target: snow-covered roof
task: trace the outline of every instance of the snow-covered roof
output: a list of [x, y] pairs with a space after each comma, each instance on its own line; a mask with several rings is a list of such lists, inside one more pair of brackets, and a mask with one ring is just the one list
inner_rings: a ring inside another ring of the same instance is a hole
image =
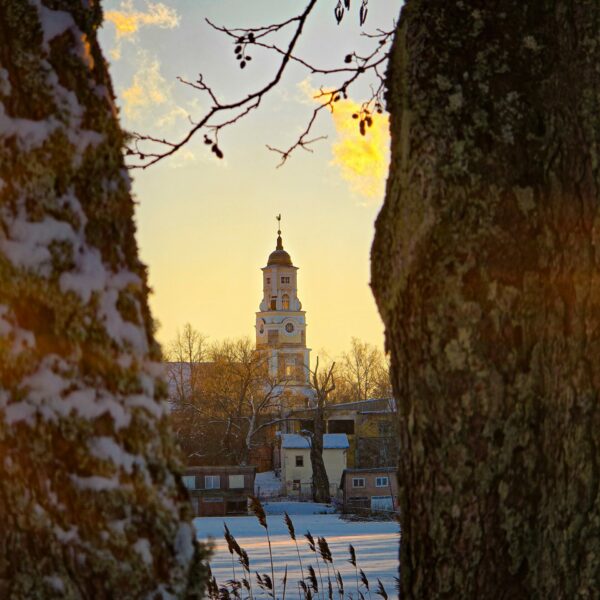
[[[297, 434], [284, 434], [281, 436], [282, 444], [282, 448], [287, 449], [306, 449], [310, 448], [310, 439], [308, 436], [304, 436]], [[346, 434], [324, 434], [323, 439], [323, 445], [324, 449], [345, 449], [349, 448], [349, 442]]]

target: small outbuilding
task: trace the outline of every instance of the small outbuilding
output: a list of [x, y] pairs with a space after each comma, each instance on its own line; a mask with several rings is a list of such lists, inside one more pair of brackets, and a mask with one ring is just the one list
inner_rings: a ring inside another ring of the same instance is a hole
[[396, 512], [398, 504], [398, 486], [396, 476], [396, 469], [392, 467], [382, 467], [380, 468], [359, 468], [345, 469], [341, 477], [340, 487], [342, 492], [344, 512], [354, 513], [367, 512]]
[[253, 495], [256, 466], [194, 466], [187, 468], [183, 477], [183, 481], [190, 494], [195, 516], [222, 516], [232, 514], [248, 514], [248, 496]]
[[[310, 458], [310, 451], [311, 437], [299, 434], [282, 434], [280, 450], [281, 479], [289, 496], [307, 497], [312, 495], [312, 466]], [[324, 434], [323, 439], [323, 460], [330, 484], [330, 492], [332, 496], [336, 494], [341, 476], [347, 464], [347, 456], [349, 445], [347, 434]]]

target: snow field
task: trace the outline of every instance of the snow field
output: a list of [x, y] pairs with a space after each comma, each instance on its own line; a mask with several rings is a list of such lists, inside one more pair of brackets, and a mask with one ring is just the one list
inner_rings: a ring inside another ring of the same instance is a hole
[[[306, 578], [308, 565], [312, 564], [319, 576], [315, 555], [309, 548], [304, 535], [308, 529], [315, 539], [319, 536], [326, 538], [333, 556], [334, 568], [342, 573], [346, 594], [357, 598], [355, 572], [349, 561], [348, 545], [352, 544], [356, 551], [358, 567], [363, 569], [369, 580], [371, 591], [375, 589], [380, 578], [389, 596], [396, 597], [396, 583], [394, 578], [398, 570], [398, 525], [394, 522], [346, 522], [334, 514], [290, 514], [294, 525]], [[232, 578], [232, 560], [223, 537], [223, 523], [227, 525], [239, 544], [249, 555], [255, 595], [258, 589], [254, 572], [271, 574], [266, 534], [254, 516], [248, 517], [211, 517], [194, 519], [194, 523], [199, 539], [214, 538], [215, 550], [211, 562], [211, 568], [220, 586]], [[288, 568], [287, 594], [291, 598], [296, 597], [297, 583], [301, 576], [295, 544], [290, 538], [282, 515], [270, 514], [267, 518], [274, 560], [276, 587], [281, 596], [281, 584], [286, 564]], [[327, 590], [327, 569], [319, 556], [323, 581]], [[240, 579], [242, 568], [234, 554], [235, 575]], [[281, 503], [294, 510], [293, 504], [307, 505], [311, 503]], [[337, 598], [337, 588], [331, 572], [334, 593]], [[359, 590], [368, 597], [366, 589], [361, 585]], [[315, 510], [323, 510], [321, 505], [312, 505]]]

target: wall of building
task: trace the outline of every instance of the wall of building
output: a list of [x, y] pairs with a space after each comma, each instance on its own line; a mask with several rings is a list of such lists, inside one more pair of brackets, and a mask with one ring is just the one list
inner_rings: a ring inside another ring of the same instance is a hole
[[[312, 466], [310, 460], [310, 449], [283, 449], [282, 454], [283, 458], [282, 463], [282, 481], [284, 481], [288, 492], [293, 489], [293, 480], [300, 480], [301, 485], [310, 485], [312, 481]], [[347, 465], [347, 453], [345, 449], [324, 449], [323, 454], [323, 458], [330, 485], [331, 486], [338, 486], [343, 472]], [[297, 467], [296, 465], [296, 456], [303, 456], [303, 467]]]
[[[396, 475], [394, 471], [382, 470], [375, 470], [367, 472], [354, 472], [348, 471], [345, 476], [343, 489], [344, 505], [346, 509], [352, 509], [353, 507], [370, 508], [372, 497], [392, 496], [393, 500], [393, 506], [396, 510], [398, 506], [398, 487]], [[353, 479], [364, 479], [365, 487], [353, 487]], [[380, 487], [377, 486], [377, 478], [382, 478], [387, 477], [387, 485]], [[352, 501], [357, 498], [366, 498], [365, 504], [362, 504]]]
[[[347, 463], [347, 468], [365, 468], [389, 466], [397, 465], [397, 455], [398, 449], [396, 432], [396, 412], [386, 412], [387, 400], [365, 401], [353, 403], [346, 407], [339, 408], [335, 405], [329, 408], [327, 433], [341, 433], [342, 431], [333, 430], [329, 421], [352, 421], [354, 425], [354, 433], [344, 431], [347, 435], [350, 446], [348, 450]], [[294, 420], [290, 420], [289, 432], [297, 432], [306, 427], [307, 423], [302, 423], [302, 418], [309, 422], [313, 416], [313, 411], [307, 409], [294, 411]], [[363, 410], [365, 406], [370, 406], [376, 409], [371, 411]]]
[[[195, 514], [199, 516], [213, 516], [234, 513], [243, 513], [246, 509], [247, 497], [254, 493], [254, 486], [255, 472], [254, 467], [224, 467], [191, 467], [186, 470], [183, 480], [190, 495]], [[211, 480], [212, 487], [207, 487], [206, 476], [218, 477], [218, 487], [213, 487], [217, 483], [216, 479]]]

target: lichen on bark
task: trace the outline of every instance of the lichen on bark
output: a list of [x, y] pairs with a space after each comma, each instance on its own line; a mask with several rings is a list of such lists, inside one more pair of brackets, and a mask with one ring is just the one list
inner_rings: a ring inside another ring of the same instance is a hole
[[598, 466], [600, 377], [595, 367], [600, 357], [600, 280], [597, 257], [600, 198], [597, 160], [600, 131], [597, 65], [600, 61], [600, 7], [592, 1], [487, 2], [406, 0], [398, 26], [388, 74], [388, 107], [391, 113], [392, 155], [385, 203], [378, 218], [372, 254], [372, 285], [385, 326], [400, 423], [401, 585], [403, 598], [593, 598], [600, 587], [600, 473]]
[[130, 184], [122, 157], [123, 135], [119, 126], [107, 67], [95, 37], [103, 15], [98, 2], [77, 0], [6, 0], [0, 3], [0, 515], [0, 596], [4, 598], [138, 598], [201, 597], [206, 574], [206, 549], [195, 542], [191, 510], [179, 473], [182, 467], [170, 432], [159, 348], [153, 338], [145, 268], [138, 259]]

